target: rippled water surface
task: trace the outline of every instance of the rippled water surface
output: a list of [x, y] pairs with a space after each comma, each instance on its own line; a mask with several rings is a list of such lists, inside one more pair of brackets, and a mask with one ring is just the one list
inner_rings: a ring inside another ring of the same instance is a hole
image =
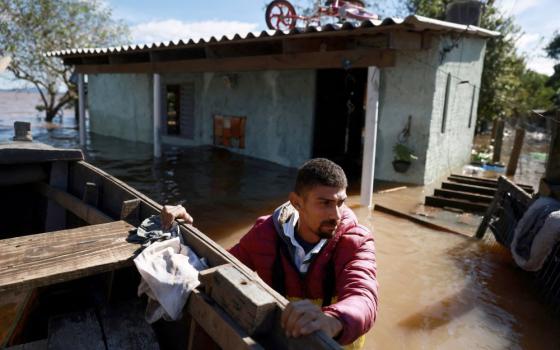
[[[512, 265], [510, 254], [490, 241], [475, 241], [462, 236], [431, 230], [401, 219], [368, 210], [358, 206], [359, 198], [351, 194], [349, 201], [362, 223], [375, 229], [381, 297], [379, 315], [375, 327], [367, 336], [366, 349], [560, 349], [560, 322], [539, 302], [529, 276]], [[208, 147], [186, 148], [165, 148], [163, 160], [153, 161], [151, 145], [131, 142], [90, 134], [84, 151], [88, 161], [145, 193], [160, 203], [183, 202], [193, 215], [197, 227], [226, 247], [233, 245], [251, 226], [256, 217], [267, 214], [285, 200], [293, 182], [295, 170]], [[72, 111], [66, 111], [66, 117], [54, 124], [45, 124], [34, 115], [33, 102], [38, 96], [0, 93], [0, 143], [12, 137], [12, 125], [15, 120], [32, 121], [35, 140], [60, 147], [77, 147], [78, 138]]]

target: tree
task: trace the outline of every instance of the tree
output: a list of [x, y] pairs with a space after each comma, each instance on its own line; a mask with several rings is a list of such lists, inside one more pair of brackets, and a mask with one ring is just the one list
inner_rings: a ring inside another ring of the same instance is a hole
[[[554, 90], [554, 94], [553, 101], [557, 108], [560, 108], [560, 63], [559, 63], [554, 66], [554, 72], [552, 76], [548, 79], [547, 84], [550, 88]], [[544, 50], [547, 52], [548, 57], [560, 61], [560, 33], [556, 32], [554, 35], [554, 37]]]
[[[487, 43], [480, 89], [480, 94], [478, 112], [478, 121], [487, 120], [492, 120], [499, 116], [513, 116], [524, 112], [523, 107], [527, 102], [520, 100], [519, 92], [522, 87], [521, 77], [525, 71], [525, 65], [524, 58], [516, 52], [515, 45], [520, 36], [520, 29], [514, 22], [513, 17], [502, 15], [495, 5], [495, 0], [487, 0], [480, 22], [481, 27], [502, 33], [500, 37], [489, 39]], [[446, 7], [452, 0], [408, 0], [408, 7], [410, 11], [428, 17], [444, 19]]]
[[24, 80], [36, 87], [41, 97], [42, 104], [36, 107], [40, 111], [45, 111], [46, 121], [51, 121], [63, 107], [77, 98], [76, 86], [70, 82], [71, 67], [64, 66], [60, 60], [43, 56], [46, 52], [69, 48], [110, 46], [116, 44], [122, 45], [128, 41], [128, 28], [121, 22], [111, 19], [111, 10], [96, 0], [0, 0], [0, 55], [9, 55], [13, 59], [7, 69], [18, 79]]

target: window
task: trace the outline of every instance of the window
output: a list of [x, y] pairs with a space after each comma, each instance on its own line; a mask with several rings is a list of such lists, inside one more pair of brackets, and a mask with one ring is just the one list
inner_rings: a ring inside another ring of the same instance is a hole
[[447, 77], [446, 86], [444, 104], [443, 108], [443, 112], [441, 128], [441, 133], [444, 133], [446, 128], [447, 114], [448, 116], [449, 100], [450, 88], [451, 78], [451, 74], [449, 73], [448, 72]]
[[172, 135], [180, 135], [180, 85], [168, 85], [166, 91], [166, 112], [167, 118], [166, 122], [167, 128], [167, 134]]

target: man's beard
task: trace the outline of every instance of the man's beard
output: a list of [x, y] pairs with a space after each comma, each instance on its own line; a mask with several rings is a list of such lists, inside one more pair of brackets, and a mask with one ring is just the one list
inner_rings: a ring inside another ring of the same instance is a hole
[[335, 220], [326, 220], [322, 222], [321, 222], [320, 226], [316, 234], [321, 238], [329, 239], [333, 237], [335, 233], [338, 226], [338, 222]]

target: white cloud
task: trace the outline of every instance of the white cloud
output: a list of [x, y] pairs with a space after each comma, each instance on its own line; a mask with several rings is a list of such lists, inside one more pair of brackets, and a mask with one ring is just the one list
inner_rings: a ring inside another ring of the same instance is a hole
[[258, 24], [236, 21], [210, 20], [191, 22], [186, 22], [174, 19], [166, 19], [168, 20], [151, 21], [137, 24], [131, 27], [131, 32], [134, 43], [147, 43], [158, 42], [182, 39], [191, 39], [196, 40], [202, 38], [209, 38], [213, 36], [220, 38], [224, 35], [230, 35], [238, 33], [244, 35], [249, 32], [254, 31], [258, 28]]
[[553, 74], [554, 73], [554, 69], [555, 61], [545, 57], [532, 57], [527, 60], [527, 67], [537, 72], [548, 75], [549, 76]]
[[517, 15], [525, 11], [538, 5], [541, 0], [502, 0], [497, 2], [497, 7], [501, 9], [504, 14], [509, 15]]

